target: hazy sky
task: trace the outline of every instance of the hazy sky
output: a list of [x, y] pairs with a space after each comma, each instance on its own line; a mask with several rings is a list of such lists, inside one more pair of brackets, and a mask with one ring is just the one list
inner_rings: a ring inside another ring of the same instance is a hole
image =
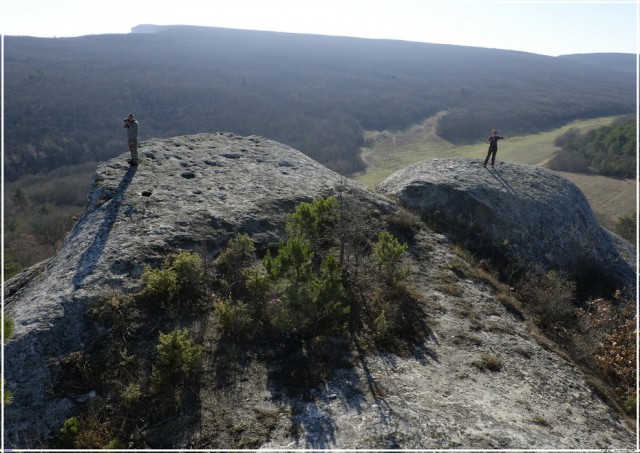
[[638, 0], [574, 1], [552, 0], [548, 1], [418, 0], [170, 0], [0, 0], [0, 24], [4, 35], [26, 35], [46, 37], [57, 37], [112, 33], [128, 33], [133, 26], [144, 23], [200, 25], [233, 28], [405, 40], [518, 50], [554, 56], [567, 53], [619, 52], [638, 53]]

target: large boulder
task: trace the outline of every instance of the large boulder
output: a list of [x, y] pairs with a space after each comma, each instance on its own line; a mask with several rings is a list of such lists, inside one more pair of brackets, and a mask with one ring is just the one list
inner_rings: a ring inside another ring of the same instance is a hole
[[469, 158], [448, 158], [422, 161], [399, 171], [389, 177], [378, 186], [382, 193], [395, 196], [403, 206], [416, 211], [429, 220], [437, 223], [458, 240], [466, 241], [474, 248], [499, 250], [530, 263], [538, 263], [545, 268], [558, 270], [577, 278], [591, 278], [599, 276], [617, 289], [633, 291], [636, 279], [635, 266], [635, 250], [632, 245], [599, 225], [586, 198], [573, 183], [542, 167], [498, 163], [495, 169], [484, 169], [480, 160]]
[[[92, 301], [116, 291], [133, 293], [142, 289], [140, 277], [146, 265], [159, 263], [169, 252], [179, 249], [189, 249], [215, 256], [231, 237], [239, 233], [249, 233], [257, 246], [277, 243], [282, 233], [285, 214], [292, 211], [297, 203], [343, 191], [364, 191], [364, 189], [288, 146], [259, 137], [242, 137], [229, 134], [201, 134], [145, 142], [140, 147], [141, 162], [140, 166], [128, 166], [128, 153], [99, 165], [96, 171], [84, 213], [55, 256], [8, 281], [5, 290], [5, 314], [15, 321], [15, 333], [5, 350], [7, 387], [14, 392], [15, 402], [7, 407], [5, 432], [10, 445], [27, 446], [40, 436], [55, 434], [66, 417], [71, 415], [78, 401], [49, 397], [47, 393], [56, 379], [54, 361], [72, 352], [84, 349], [100, 337], [101, 332], [88, 329], [85, 317]], [[391, 206], [380, 197], [379, 206]]]

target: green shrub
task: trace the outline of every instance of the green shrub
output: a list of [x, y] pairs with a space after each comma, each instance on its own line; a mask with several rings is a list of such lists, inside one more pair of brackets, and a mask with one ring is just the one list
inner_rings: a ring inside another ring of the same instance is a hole
[[235, 276], [239, 274], [241, 270], [252, 262], [254, 256], [255, 248], [251, 238], [246, 234], [239, 234], [230, 239], [225, 250], [218, 256], [215, 263], [220, 271], [226, 276]]
[[13, 398], [14, 400], [13, 394], [10, 390], [4, 389], [5, 383], [5, 381], [3, 377], [0, 381], [2, 385], [4, 390], [3, 397], [3, 401], [4, 405], [11, 405], [13, 402]]
[[75, 416], [65, 420], [60, 430], [60, 442], [63, 448], [75, 448], [75, 441], [80, 427], [80, 423], [78, 418]]
[[270, 278], [272, 298], [270, 314], [273, 326], [278, 330], [289, 333], [306, 330], [310, 321], [310, 316], [309, 312], [312, 298], [312, 287], [311, 283], [313, 279], [312, 265], [313, 253], [310, 242], [300, 236], [293, 236], [280, 245], [277, 256], [273, 258], [268, 250], [263, 262], [264, 266]]
[[141, 401], [143, 394], [140, 384], [130, 383], [127, 387], [122, 390], [120, 394], [122, 400], [122, 404], [126, 407], [130, 407], [135, 405]]
[[101, 448], [109, 450], [122, 449], [127, 449], [127, 444], [126, 444], [122, 441], [116, 438], [111, 440]]
[[224, 337], [233, 337], [237, 338], [245, 336], [252, 325], [253, 321], [247, 304], [240, 302], [235, 303], [229, 298], [221, 300], [216, 300], [214, 307], [214, 314], [220, 325]]
[[407, 244], [400, 244], [396, 238], [392, 234], [387, 231], [383, 231], [379, 233], [378, 240], [375, 246], [373, 254], [373, 260], [377, 271], [381, 279], [387, 282], [401, 280], [407, 276], [408, 270], [402, 266], [401, 262], [403, 254], [407, 248]]
[[377, 340], [383, 341], [389, 338], [393, 330], [393, 327], [386, 316], [384, 308], [379, 315], [373, 322], [374, 332], [374, 338]]
[[174, 270], [176, 274], [179, 288], [183, 293], [192, 289], [198, 288], [202, 285], [203, 279], [202, 262], [201, 258], [197, 253], [186, 251], [182, 251], [172, 256], [166, 261], [164, 267]]
[[145, 294], [162, 302], [172, 303], [175, 300], [179, 292], [178, 279], [177, 273], [172, 269], [167, 269], [163, 268], [159, 269], [153, 269], [147, 266], [142, 276], [142, 279], [146, 286], [145, 290]]
[[6, 316], [4, 316], [3, 319], [3, 326], [4, 328], [3, 335], [5, 343], [7, 341], [13, 336], [15, 324], [13, 319]]
[[153, 371], [153, 377], [155, 381], [164, 381], [176, 377], [182, 377], [187, 375], [193, 371], [199, 364], [202, 358], [203, 352], [203, 348], [199, 345], [195, 344], [190, 338], [186, 329], [177, 328], [167, 334], [159, 333], [159, 341], [156, 347], [157, 356]]
[[275, 280], [282, 279], [288, 281], [291, 285], [300, 286], [310, 281], [312, 277], [312, 260], [314, 256], [311, 246], [310, 241], [300, 236], [293, 236], [279, 246], [278, 253], [274, 259], [268, 250], [263, 262], [268, 275]]
[[[3, 318], [4, 332], [3, 330], [4, 341], [6, 342], [13, 336], [14, 330], [14, 323], [13, 319], [5, 316]], [[9, 405], [13, 403], [13, 394], [11, 391], [4, 389], [3, 398], [3, 402], [5, 405]], [[4, 379], [1, 379], [1, 383], [4, 388], [5, 383]]]
[[198, 299], [201, 294], [204, 281], [204, 275], [200, 256], [193, 252], [183, 251], [172, 255], [163, 262], [163, 266], [159, 269], [153, 269], [147, 266], [142, 276], [142, 280], [146, 285], [145, 294], [150, 297], [163, 303], [170, 305], [177, 303], [179, 301], [190, 301]]
[[630, 415], [634, 415], [636, 414], [637, 406], [637, 400], [635, 396], [630, 396], [632, 397], [627, 398], [624, 403], [624, 409], [626, 414]]
[[287, 215], [286, 224], [286, 230], [289, 235], [294, 236], [301, 236], [309, 240], [312, 245], [315, 252], [320, 253], [328, 248], [336, 242], [335, 230], [339, 221], [339, 204], [334, 197], [330, 197], [317, 199], [310, 203], [303, 202], [298, 205], [293, 213]]
[[269, 316], [272, 324], [279, 331], [290, 333], [310, 333], [314, 335], [320, 332], [339, 331], [344, 329], [346, 316], [350, 310], [346, 300], [346, 294], [341, 279], [341, 267], [336, 258], [330, 255], [322, 261], [319, 272], [314, 272], [312, 262], [314, 255], [310, 241], [299, 236], [295, 236], [280, 245], [277, 256], [273, 257], [268, 252], [263, 262], [271, 283], [270, 288]]
[[342, 268], [334, 256], [330, 255], [321, 263], [320, 274], [314, 284], [313, 298], [314, 306], [313, 321], [315, 325], [314, 329], [323, 332], [330, 332], [337, 333], [346, 330], [346, 320], [347, 316], [350, 312], [350, 307], [347, 302], [346, 298], [346, 294], [341, 277]]
[[269, 277], [258, 269], [253, 267], [246, 272], [246, 281], [247, 297], [254, 306], [260, 306], [265, 300], [266, 294], [268, 293], [270, 286]]

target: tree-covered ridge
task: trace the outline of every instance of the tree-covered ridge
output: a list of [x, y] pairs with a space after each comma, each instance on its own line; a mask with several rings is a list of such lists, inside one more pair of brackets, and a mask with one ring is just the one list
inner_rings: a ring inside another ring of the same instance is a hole
[[403, 129], [442, 110], [449, 112], [439, 123], [438, 133], [447, 140], [458, 142], [482, 140], [493, 127], [512, 134], [539, 131], [579, 118], [629, 113], [634, 109], [634, 75], [563, 59], [519, 52], [396, 41], [360, 39], [195, 27], [178, 27], [151, 34], [105, 35], [52, 39], [5, 37], [6, 178], [11, 181], [22, 175], [87, 161], [107, 159], [127, 151], [121, 123], [125, 115], [134, 111], [141, 124], [141, 139], [203, 132], [226, 131], [244, 135], [258, 134], [287, 144], [345, 175], [364, 168], [359, 156], [364, 130]]
[[603, 175], [630, 178], [636, 175], [637, 143], [637, 122], [635, 117], [617, 121], [609, 126], [604, 126], [590, 131], [585, 134], [580, 134], [575, 128], [568, 131], [556, 140], [556, 145], [561, 147], [562, 151], [555, 160], [555, 168], [571, 171], [593, 168]]

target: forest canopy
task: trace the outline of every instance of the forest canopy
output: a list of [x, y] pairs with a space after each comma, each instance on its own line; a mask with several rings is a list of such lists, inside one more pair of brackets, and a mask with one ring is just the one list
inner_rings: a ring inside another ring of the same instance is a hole
[[635, 117], [618, 120], [611, 125], [591, 130], [584, 134], [575, 129], [571, 129], [556, 139], [555, 145], [561, 147], [561, 151], [551, 162], [552, 169], [571, 171], [587, 171], [592, 168], [600, 174], [607, 176], [630, 178], [634, 177], [636, 173], [637, 151], [637, 122]]
[[48, 171], [61, 166], [108, 159], [127, 151], [121, 118], [133, 111], [139, 119], [141, 140], [204, 132], [231, 132], [243, 135], [261, 135], [290, 145], [332, 169], [346, 175], [364, 169], [359, 154], [365, 130], [403, 129], [441, 111], [448, 111], [438, 126], [438, 135], [454, 143], [481, 141], [493, 127], [510, 134], [522, 134], [553, 128], [575, 119], [629, 113], [635, 110], [635, 74], [584, 62], [519, 52], [446, 45], [197, 27], [174, 27], [153, 33], [55, 38], [5, 37], [5, 176], [9, 182], [27, 174]]

